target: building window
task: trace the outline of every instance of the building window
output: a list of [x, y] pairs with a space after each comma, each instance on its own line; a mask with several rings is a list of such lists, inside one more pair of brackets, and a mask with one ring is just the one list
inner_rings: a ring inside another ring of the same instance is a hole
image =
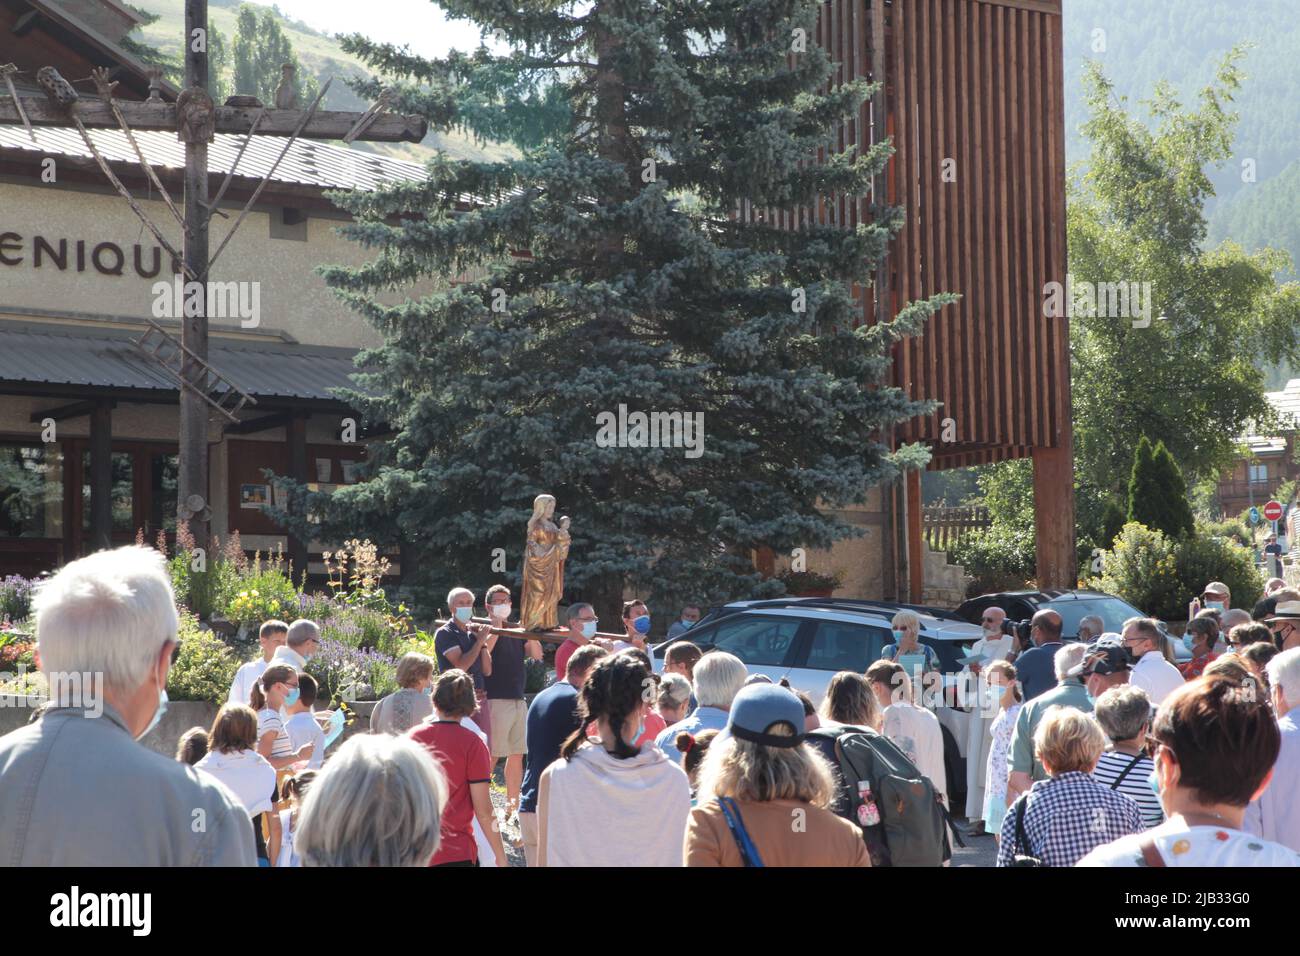
[[62, 455], [58, 444], [38, 444], [0, 443], [0, 537], [47, 538], [62, 538]]
[[[131, 452], [112, 452], [111, 457], [111, 489], [110, 493], [112, 533], [118, 535], [130, 535], [135, 533], [134, 511], [133, 456]], [[91, 454], [87, 450], [83, 455], [82, 463], [84, 479], [82, 489], [82, 532], [90, 534], [91, 510]]]
[[1266, 464], [1250, 464], [1248, 467], [1248, 479], [1251, 485], [1256, 486], [1268, 484], [1268, 469]]

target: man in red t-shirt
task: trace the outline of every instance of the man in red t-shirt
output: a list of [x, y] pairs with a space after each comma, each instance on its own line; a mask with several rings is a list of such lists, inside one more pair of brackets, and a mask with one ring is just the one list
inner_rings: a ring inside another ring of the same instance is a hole
[[567, 671], [567, 663], [570, 656], [581, 646], [590, 642], [596, 632], [597, 618], [592, 605], [585, 603], [576, 603], [567, 608], [567, 626], [571, 636], [558, 646], [555, 657], [555, 664], [557, 680], [563, 680]]
[[497, 867], [506, 867], [508, 863], [491, 805], [490, 786], [493, 763], [487, 747], [477, 735], [459, 724], [461, 719], [472, 714], [476, 707], [474, 681], [465, 671], [454, 669], [441, 673], [434, 686], [433, 697], [435, 716], [409, 731], [409, 736], [428, 750], [439, 763], [447, 779], [449, 797], [442, 816], [440, 846], [429, 865], [478, 866], [478, 858], [472, 823], [477, 818], [494, 852]]

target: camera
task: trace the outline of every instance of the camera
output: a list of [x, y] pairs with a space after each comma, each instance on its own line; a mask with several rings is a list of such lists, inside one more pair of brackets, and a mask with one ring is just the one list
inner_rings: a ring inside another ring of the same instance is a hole
[[1005, 618], [1001, 623], [1001, 632], [1019, 639], [1022, 644], [1029, 644], [1032, 627], [1032, 620], [1013, 621]]

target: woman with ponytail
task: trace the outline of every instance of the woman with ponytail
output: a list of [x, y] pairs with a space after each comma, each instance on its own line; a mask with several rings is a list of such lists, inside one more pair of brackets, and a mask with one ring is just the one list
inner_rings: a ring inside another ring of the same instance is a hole
[[273, 664], [267, 668], [253, 685], [250, 694], [250, 705], [257, 713], [257, 750], [277, 771], [285, 769], [298, 761], [310, 759], [314, 746], [309, 742], [295, 752], [285, 728], [281, 710], [285, 705], [296, 703], [298, 698], [298, 673], [293, 666], [286, 664]]
[[[538, 802], [538, 860], [540, 866], [680, 866], [687, 818], [690, 811], [690, 786], [684, 771], [653, 744], [636, 747], [655, 701], [656, 687], [651, 671], [637, 654], [621, 652], [602, 659], [594, 666], [579, 695], [580, 729], [568, 738], [561, 751], [561, 758], [546, 768], [540, 780]], [[587, 737], [588, 724], [594, 724], [594, 735]]]

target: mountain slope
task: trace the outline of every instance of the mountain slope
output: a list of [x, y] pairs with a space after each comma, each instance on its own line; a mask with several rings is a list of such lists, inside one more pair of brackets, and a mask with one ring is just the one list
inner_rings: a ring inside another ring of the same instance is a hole
[[[337, 110], [363, 110], [368, 106], [345, 83], [345, 78], [367, 75], [369, 71], [361, 61], [343, 51], [335, 39], [298, 21], [287, 18], [274, 9], [257, 4], [258, 10], [272, 9], [304, 68], [323, 82], [323, 78], [333, 75], [335, 80], [325, 98], [322, 107]], [[357, 147], [408, 161], [423, 162], [439, 151], [451, 158], [484, 161], [503, 160], [516, 154], [509, 145], [476, 142], [470, 137], [456, 132], [446, 133], [431, 132], [420, 144], [396, 143], [355, 143]], [[132, 0], [133, 6], [158, 16], [159, 20], [132, 35], [164, 52], [178, 57], [183, 53], [184, 19], [184, 0]], [[224, 36], [229, 47], [235, 35], [237, 15], [241, 0], [209, 0], [209, 24]]]

